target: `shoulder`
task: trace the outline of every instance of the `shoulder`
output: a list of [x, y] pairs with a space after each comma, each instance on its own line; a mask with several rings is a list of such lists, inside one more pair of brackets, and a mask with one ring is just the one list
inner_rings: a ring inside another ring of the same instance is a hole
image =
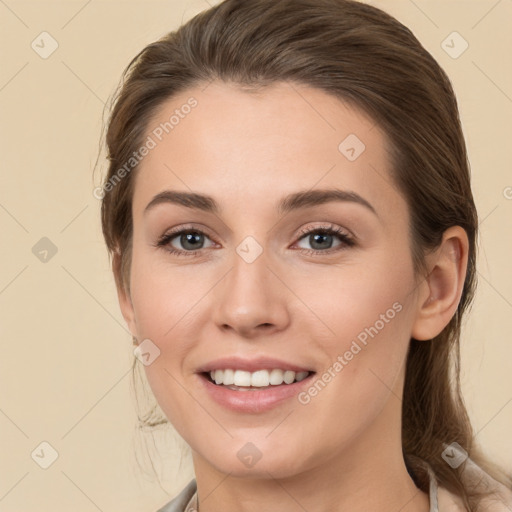
[[464, 471], [467, 475], [467, 481], [469, 486], [483, 493], [489, 493], [482, 500], [481, 508], [487, 512], [510, 512], [512, 509], [512, 490], [500, 482], [493, 478], [482, 468], [468, 458], [466, 467]]
[[192, 479], [187, 485], [176, 497], [161, 508], [155, 512], [184, 512], [187, 505], [197, 489], [196, 480]]
[[[493, 478], [479, 466], [469, 459], [463, 473], [463, 477], [467, 486], [478, 492], [487, 493], [482, 499], [478, 509], [487, 512], [510, 512], [512, 509], [512, 490], [507, 487]], [[439, 512], [466, 512], [466, 509], [462, 502], [461, 498], [439, 485], [438, 492]]]
[[[478, 508], [480, 511], [491, 512], [512, 512], [512, 490], [493, 478], [482, 468], [467, 457], [461, 477], [466, 487], [475, 493], [483, 495]], [[427, 462], [414, 456], [409, 456], [408, 459], [414, 463], [414, 473], [426, 477], [429, 482], [430, 503], [431, 502], [430, 512], [467, 512], [467, 509], [461, 497], [445, 488], [442, 484], [438, 483], [435, 473]]]
[[[483, 498], [480, 504], [479, 509], [486, 512], [510, 512], [512, 509], [512, 492], [505, 488], [504, 488], [506, 492], [497, 490], [494, 495]], [[467, 512], [467, 511], [460, 497], [442, 487], [438, 487], [438, 498], [439, 512]]]

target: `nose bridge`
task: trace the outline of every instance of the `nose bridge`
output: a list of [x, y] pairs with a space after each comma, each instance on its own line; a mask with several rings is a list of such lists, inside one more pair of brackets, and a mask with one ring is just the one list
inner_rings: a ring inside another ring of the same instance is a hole
[[225, 329], [229, 327], [245, 336], [253, 334], [259, 329], [263, 329], [267, 332], [272, 329], [277, 330], [286, 327], [289, 319], [282, 282], [271, 272], [269, 258], [261, 246], [254, 244], [255, 240], [246, 239], [235, 249], [231, 263], [231, 269], [226, 276], [224, 282], [216, 295], [214, 320], [219, 327]]

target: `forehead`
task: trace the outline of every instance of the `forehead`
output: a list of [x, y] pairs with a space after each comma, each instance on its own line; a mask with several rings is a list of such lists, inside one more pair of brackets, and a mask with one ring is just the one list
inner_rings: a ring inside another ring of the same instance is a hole
[[142, 160], [136, 174], [134, 209], [141, 209], [158, 193], [167, 189], [192, 191], [213, 196], [233, 211], [256, 212], [279, 201], [282, 196], [303, 189], [334, 187], [355, 192], [370, 200], [375, 208], [384, 212], [403, 202], [390, 177], [388, 146], [387, 138], [375, 122], [361, 111], [320, 90], [296, 84], [280, 83], [255, 91], [248, 92], [233, 84], [215, 82], [187, 90], [163, 102], [147, 126], [146, 137], [152, 148]]

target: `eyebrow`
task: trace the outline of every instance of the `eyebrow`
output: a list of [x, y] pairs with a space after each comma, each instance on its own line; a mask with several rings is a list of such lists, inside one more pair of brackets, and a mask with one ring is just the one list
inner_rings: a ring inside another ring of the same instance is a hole
[[[281, 215], [302, 208], [320, 205], [330, 202], [347, 202], [362, 205], [378, 217], [377, 213], [373, 206], [365, 199], [353, 191], [347, 191], [334, 188], [332, 189], [323, 189], [303, 190], [288, 195], [281, 199], [277, 206], [277, 212]], [[146, 213], [157, 205], [164, 203], [177, 204], [188, 208], [195, 209], [214, 214], [220, 214], [221, 210], [219, 205], [213, 197], [207, 195], [189, 192], [166, 190], [159, 193], [149, 202], [144, 211]]]

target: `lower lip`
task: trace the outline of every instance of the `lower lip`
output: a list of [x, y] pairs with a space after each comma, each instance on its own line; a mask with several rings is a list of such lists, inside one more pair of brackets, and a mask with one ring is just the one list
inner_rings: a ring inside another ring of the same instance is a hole
[[297, 396], [301, 389], [309, 385], [314, 373], [312, 373], [307, 377], [299, 382], [268, 387], [260, 390], [237, 391], [221, 385], [217, 385], [208, 380], [206, 376], [202, 374], [198, 374], [201, 381], [207, 392], [213, 400], [219, 404], [235, 412], [250, 413], [256, 413], [268, 411], [287, 399]]

